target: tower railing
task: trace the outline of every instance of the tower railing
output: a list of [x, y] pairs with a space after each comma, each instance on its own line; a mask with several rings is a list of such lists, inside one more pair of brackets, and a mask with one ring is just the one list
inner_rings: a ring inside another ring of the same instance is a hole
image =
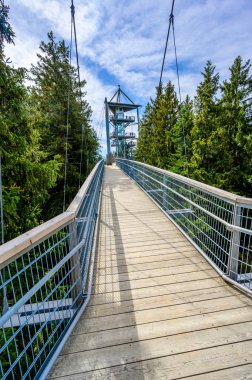
[[91, 291], [98, 223], [97, 219], [99, 214], [101, 189], [104, 165], [102, 160], [94, 168], [69, 207], [67, 211], [26, 233], [0, 246], [0, 373], [1, 379], [44, 379], [87, 304], [91, 295]]
[[142, 163], [123, 159], [117, 159], [116, 163], [125, 173], [131, 177], [158, 206], [207, 260], [222, 277], [248, 293], [252, 294], [252, 199], [238, 196], [177, 174]]

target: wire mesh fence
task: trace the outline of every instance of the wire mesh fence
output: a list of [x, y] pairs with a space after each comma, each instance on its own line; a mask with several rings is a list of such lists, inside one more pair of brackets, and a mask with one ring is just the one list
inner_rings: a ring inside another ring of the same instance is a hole
[[252, 200], [244, 198], [237, 197], [233, 194], [225, 192], [164, 170], [159, 169], [145, 164], [123, 159], [117, 159], [117, 165], [137, 183], [167, 215], [191, 241], [196, 247], [201, 252], [208, 258], [218, 271], [237, 283], [241, 287], [248, 292], [252, 292]]
[[[103, 162], [100, 162], [92, 176], [89, 184], [76, 210], [76, 214], [71, 212], [67, 222], [57, 223], [51, 228], [51, 232], [42, 237], [37, 236], [38, 240], [34, 243], [30, 242], [26, 248], [22, 249], [22, 237], [19, 238], [20, 251], [12, 242], [7, 243], [11, 247], [15, 246], [15, 256], [9, 252], [10, 257], [0, 262], [0, 375], [1, 379], [35, 379], [39, 377], [78, 313], [85, 300], [92, 244], [98, 209], [103, 171]], [[61, 218], [64, 219], [65, 212]]]

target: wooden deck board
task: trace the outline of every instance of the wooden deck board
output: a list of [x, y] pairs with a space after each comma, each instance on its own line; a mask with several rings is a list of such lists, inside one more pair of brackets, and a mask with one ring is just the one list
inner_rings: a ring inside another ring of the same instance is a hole
[[252, 379], [252, 361], [251, 357], [252, 341], [252, 318], [251, 299], [226, 284], [196, 250], [166, 217], [136, 185], [115, 166], [106, 168], [102, 200], [100, 232], [92, 297], [88, 307], [78, 323], [50, 373], [49, 378], [66, 380], [117, 379], [127, 380], [160, 379]]

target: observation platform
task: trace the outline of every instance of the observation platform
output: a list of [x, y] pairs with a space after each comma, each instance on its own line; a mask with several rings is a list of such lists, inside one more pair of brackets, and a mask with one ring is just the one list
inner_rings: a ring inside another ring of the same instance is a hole
[[103, 186], [99, 241], [92, 295], [89, 305], [79, 321], [49, 375], [48, 379], [80, 380], [103, 379], [132, 379], [136, 380], [151, 379], [205, 379], [209, 380], [224, 379], [244, 379], [252, 373], [252, 312], [250, 299], [225, 282], [175, 226], [136, 184], [117, 167], [106, 167]]

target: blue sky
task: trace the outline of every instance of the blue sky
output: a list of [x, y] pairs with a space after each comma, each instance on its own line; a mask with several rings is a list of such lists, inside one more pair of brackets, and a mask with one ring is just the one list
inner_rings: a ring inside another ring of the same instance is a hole
[[[100, 131], [99, 120], [105, 96], [111, 98], [119, 83], [122, 88], [135, 102], [144, 106], [151, 96], [155, 95], [155, 86], [158, 84], [171, 5], [172, 0], [75, 0], [77, 30], [82, 79], [87, 79], [87, 98], [93, 110], [93, 126]], [[251, 58], [252, 23], [252, 0], [175, 0], [175, 26], [181, 83], [182, 96], [195, 94], [196, 88], [201, 79], [200, 73], [208, 59], [212, 60], [220, 74], [221, 80], [226, 79], [229, 75], [228, 69], [237, 55], [241, 55], [244, 60]], [[6, 53], [16, 66], [30, 67], [31, 63], [36, 63], [36, 55], [40, 41], [45, 40], [47, 31], [53, 30], [57, 38], [69, 41], [70, 33], [70, 0], [4, 0], [10, 7], [10, 19], [16, 34], [15, 46], [7, 46]], [[176, 85], [173, 47], [170, 39], [163, 81], [170, 79]], [[105, 133], [101, 142], [104, 144]]]

